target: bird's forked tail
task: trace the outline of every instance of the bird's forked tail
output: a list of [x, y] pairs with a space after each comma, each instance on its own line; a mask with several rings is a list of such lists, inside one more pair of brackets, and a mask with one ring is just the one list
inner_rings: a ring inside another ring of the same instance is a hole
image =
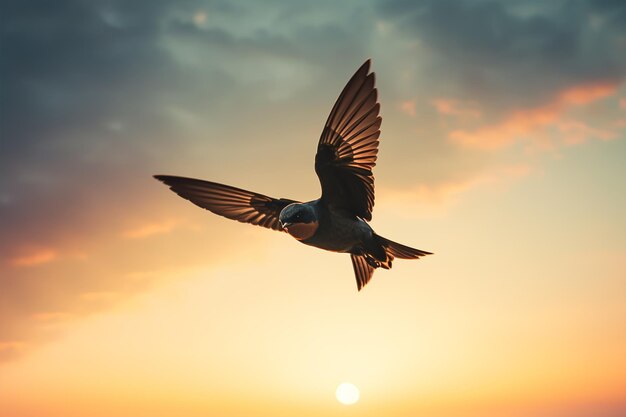
[[[385, 269], [391, 269], [393, 258], [406, 259], [419, 259], [419, 258], [433, 253], [409, 247], [392, 241], [378, 235], [374, 234], [375, 241], [379, 244], [371, 253], [358, 254], [360, 255], [352, 254], [351, 257], [359, 291], [368, 283], [372, 276], [375, 269], [381, 267]], [[385, 258], [381, 256], [384, 249]]]
[[375, 238], [378, 240], [385, 250], [388, 259], [386, 260], [390, 263], [394, 258], [407, 259], [418, 259], [422, 256], [429, 255], [433, 253], [409, 247], [392, 241], [375, 234]]

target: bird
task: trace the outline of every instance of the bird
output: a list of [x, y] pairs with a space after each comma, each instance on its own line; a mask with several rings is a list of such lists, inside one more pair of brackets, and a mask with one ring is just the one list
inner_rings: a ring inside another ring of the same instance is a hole
[[327, 119], [318, 142], [314, 166], [321, 185], [321, 197], [312, 201], [302, 202], [285, 198], [275, 198], [231, 186], [193, 178], [167, 175], [153, 175], [156, 179], [168, 186], [174, 193], [200, 207], [227, 218], [287, 233], [303, 244], [334, 252], [350, 254], [357, 285], [358, 292], [370, 281], [377, 268], [390, 269], [395, 258], [406, 259], [418, 259], [432, 253], [396, 243], [377, 234], [368, 223], [372, 218], [375, 197], [373, 168], [376, 164], [382, 119], [380, 113], [374, 72], [370, 72], [371, 59], [367, 59], [349, 80], [337, 99]]

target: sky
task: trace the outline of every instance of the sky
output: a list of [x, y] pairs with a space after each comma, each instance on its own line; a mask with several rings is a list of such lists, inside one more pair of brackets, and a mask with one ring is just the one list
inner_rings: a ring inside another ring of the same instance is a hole
[[[613, 417], [626, 415], [626, 3], [622, 1], [458, 0], [276, 1], [6, 1], [0, 5], [0, 415], [16, 417], [266, 416]], [[349, 257], [304, 246], [285, 234], [226, 220], [185, 202], [151, 177], [157, 173], [208, 179], [273, 196], [308, 201], [321, 193], [313, 165], [317, 141], [332, 105], [350, 76], [369, 57], [376, 76], [382, 119], [372, 228], [385, 237], [435, 254], [416, 261], [396, 261], [391, 271], [377, 271], [369, 284], [358, 293]], [[361, 401], [348, 407], [337, 402], [334, 392], [342, 381], [360, 388]]]

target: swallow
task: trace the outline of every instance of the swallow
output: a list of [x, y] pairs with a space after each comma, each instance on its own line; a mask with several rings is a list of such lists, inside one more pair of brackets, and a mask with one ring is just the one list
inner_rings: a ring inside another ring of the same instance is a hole
[[166, 175], [154, 175], [156, 179], [169, 186], [172, 191], [200, 207], [227, 218], [287, 233], [304, 244], [330, 251], [350, 254], [359, 292], [368, 283], [377, 268], [390, 269], [394, 258], [407, 259], [416, 259], [432, 253], [406, 246], [387, 239], [375, 233], [368, 223], [371, 219], [374, 202], [374, 180], [373, 171], [377, 158], [381, 121], [380, 111], [375, 84], [375, 74], [370, 71], [370, 60], [367, 60], [350, 79], [336, 101], [325, 124], [318, 143], [315, 159], [315, 170], [321, 184], [321, 198], [304, 203], [286, 198], [276, 198], [226, 185], [197, 179]]

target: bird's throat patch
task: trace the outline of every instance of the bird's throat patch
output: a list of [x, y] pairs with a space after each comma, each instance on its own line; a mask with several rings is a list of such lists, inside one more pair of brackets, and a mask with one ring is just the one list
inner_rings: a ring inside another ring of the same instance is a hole
[[287, 227], [288, 233], [296, 239], [299, 240], [305, 240], [313, 236], [317, 230], [319, 223], [316, 221], [309, 223], [301, 223], [293, 224]]

